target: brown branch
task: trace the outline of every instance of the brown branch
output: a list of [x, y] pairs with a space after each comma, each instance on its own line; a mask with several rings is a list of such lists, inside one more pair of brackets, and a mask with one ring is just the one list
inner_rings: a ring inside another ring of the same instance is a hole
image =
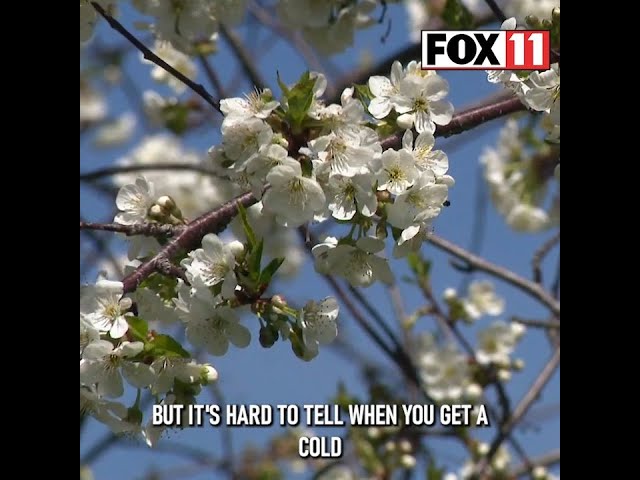
[[174, 163], [168, 163], [164, 164], [127, 165], [108, 167], [80, 174], [80, 181], [94, 181], [106, 177], [119, 174], [140, 172], [147, 171], [190, 171], [220, 178], [226, 178], [209, 168], [196, 164]]
[[246, 208], [258, 202], [251, 192], [247, 192], [238, 196], [219, 207], [197, 218], [184, 227], [179, 234], [163, 247], [161, 251], [152, 258], [141, 265], [133, 272], [122, 280], [125, 293], [134, 291], [142, 281], [157, 270], [165, 261], [170, 260], [181, 251], [189, 251], [197, 247], [205, 235], [209, 233], [220, 233], [235, 216], [238, 211], [238, 203]]
[[212, 86], [215, 90], [220, 99], [226, 98], [225, 90], [222, 84], [218, 75], [209, 62], [207, 57], [203, 54], [199, 54], [198, 58], [203, 69]]
[[560, 243], [560, 232], [559, 232], [545, 242], [543, 244], [534, 254], [532, 261], [533, 274], [533, 278], [536, 283], [542, 284], [542, 276], [541, 263], [550, 252], [556, 244]]
[[514, 316], [511, 319], [512, 322], [518, 323], [535, 328], [550, 329], [560, 329], [560, 322], [552, 319], [552, 320], [527, 319]]
[[515, 426], [520, 422], [531, 406], [538, 398], [540, 394], [553, 375], [560, 363], [560, 347], [557, 347], [551, 357], [522, 399], [515, 408], [511, 416], [500, 429], [496, 437], [493, 441], [487, 454], [478, 467], [478, 471], [482, 472], [490, 462], [504, 440], [508, 437]]
[[561, 463], [560, 462], [560, 449], [557, 449], [545, 454], [535, 458], [531, 460], [531, 465], [520, 465], [514, 468], [508, 478], [517, 478], [526, 475], [531, 472], [532, 468], [530, 467], [533, 466], [534, 467], [538, 466], [547, 467]]
[[99, 223], [80, 221], [80, 230], [95, 230], [122, 233], [128, 236], [141, 235], [155, 237], [173, 236], [178, 232], [182, 230], [183, 227], [167, 224], [149, 223], [130, 225], [124, 225], [116, 223]]
[[193, 81], [167, 63], [154, 53], [132, 34], [119, 22], [105, 11], [99, 3], [95, 2], [90, 2], [93, 7], [107, 22], [111, 27], [123, 36], [130, 42], [143, 54], [144, 58], [150, 61], [168, 72], [186, 85], [192, 90], [199, 95], [208, 103], [221, 113], [219, 104], [202, 85]]
[[[513, 113], [527, 110], [525, 105], [516, 96], [510, 96], [512, 97], [496, 101], [492, 99], [488, 102], [462, 111], [454, 115], [450, 123], [446, 125], [438, 125], [434, 133], [434, 137], [447, 137], [465, 132], [487, 122], [504, 116]], [[400, 147], [404, 131], [386, 138], [381, 141], [383, 149]]]
[[[397, 61], [404, 65], [413, 60], [420, 60], [422, 53], [422, 47], [420, 42], [403, 47], [376, 63], [372, 68], [371, 66], [359, 69], [346, 75], [340, 79], [338, 86], [332, 87], [329, 92], [330, 103], [339, 103], [341, 94], [344, 89], [354, 84], [365, 84], [371, 76], [382, 75], [387, 76], [390, 72], [392, 64]], [[445, 29], [444, 21], [439, 17], [434, 17], [422, 30], [436, 30]], [[492, 22], [496, 18], [491, 14], [478, 18], [473, 22], [477, 26], [481, 26]]]
[[482, 271], [502, 280], [514, 286], [535, 298], [549, 308], [556, 317], [560, 318], [560, 303], [548, 292], [540, 285], [528, 280], [505, 268], [494, 264], [436, 235], [432, 235], [428, 239], [429, 242], [438, 248], [462, 260], [473, 270], [477, 270]]

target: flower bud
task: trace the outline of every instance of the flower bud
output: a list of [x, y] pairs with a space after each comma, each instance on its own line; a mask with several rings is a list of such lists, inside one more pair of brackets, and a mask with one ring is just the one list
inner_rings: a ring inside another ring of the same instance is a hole
[[242, 242], [235, 240], [231, 242], [226, 246], [231, 250], [231, 251], [236, 259], [236, 260], [241, 261], [244, 255], [244, 246]]
[[398, 442], [398, 446], [401, 452], [409, 453], [413, 451], [413, 449], [411, 444], [408, 439], [403, 439]]
[[176, 204], [175, 201], [169, 196], [165, 195], [160, 197], [156, 200], [155, 204], [158, 205], [164, 210], [169, 213], [174, 212], [172, 211], [176, 208]]
[[159, 221], [163, 221], [166, 217], [166, 213], [162, 208], [162, 207], [156, 204], [155, 204], [150, 207], [148, 211], [148, 215], [151, 219]]
[[489, 451], [490, 447], [488, 443], [482, 442], [481, 442], [476, 445], [476, 451], [477, 455], [481, 456], [485, 456]]
[[281, 308], [286, 307], [287, 303], [285, 299], [280, 295], [273, 295], [271, 299], [271, 303], [274, 307]]
[[542, 466], [536, 466], [532, 471], [531, 473], [534, 480], [545, 480], [547, 477], [547, 470]]
[[204, 365], [202, 377], [203, 381], [202, 383], [206, 384], [214, 382], [218, 379], [218, 373], [216, 369], [212, 366], [208, 364]]
[[449, 287], [444, 290], [443, 295], [444, 300], [449, 301], [454, 299], [457, 297], [457, 293], [456, 289]]
[[521, 359], [517, 358], [519, 359], [514, 359], [512, 363], [512, 369], [515, 371], [520, 371], [524, 369], [525, 363], [523, 359]]
[[476, 383], [471, 383], [466, 387], [465, 392], [465, 396], [471, 400], [475, 400], [479, 399], [482, 395], [483, 390], [481, 386]]
[[410, 469], [416, 466], [416, 460], [414, 456], [409, 454], [403, 454], [400, 458], [400, 462], [401, 466], [407, 469]]
[[381, 432], [380, 428], [376, 427], [369, 427], [367, 430], [367, 434], [369, 438], [374, 439], [380, 438]]
[[278, 339], [278, 330], [267, 325], [260, 328], [259, 335], [259, 339], [260, 345], [264, 348], [269, 348], [273, 346]]
[[506, 369], [499, 369], [497, 373], [497, 378], [502, 382], [506, 382], [510, 380], [512, 375], [510, 371]]

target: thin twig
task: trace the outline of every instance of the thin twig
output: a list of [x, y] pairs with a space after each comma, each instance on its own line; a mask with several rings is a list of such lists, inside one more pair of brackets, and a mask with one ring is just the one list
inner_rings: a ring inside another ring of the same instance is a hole
[[485, 2], [489, 7], [493, 13], [498, 19], [501, 23], [505, 21], [507, 18], [506, 16], [500, 7], [496, 4], [495, 0], [485, 0]]
[[176, 78], [181, 81], [204, 99], [208, 103], [221, 113], [219, 104], [204, 87], [204, 86], [193, 81], [163, 60], [154, 53], [132, 34], [119, 22], [104, 10], [102, 6], [96, 2], [90, 2], [93, 7], [107, 22], [111, 27], [122, 35], [130, 42], [143, 54], [144, 58], [150, 61], [168, 72]]
[[221, 24], [220, 27], [220, 33], [236, 56], [238, 61], [246, 75], [257, 89], [262, 90], [266, 88], [267, 86], [260, 73], [254, 64], [254, 61], [248, 51], [247, 51], [238, 35], [234, 32], [228, 29], [225, 25]]
[[182, 227], [168, 224], [149, 223], [129, 225], [124, 225], [117, 223], [99, 223], [83, 221], [80, 221], [80, 230], [92, 230], [122, 233], [128, 236], [141, 235], [155, 237], [160, 237], [171, 236], [182, 230]]
[[533, 278], [536, 283], [542, 284], [542, 276], [541, 263], [550, 252], [556, 244], [560, 243], [560, 232], [558, 231], [555, 235], [543, 243], [543, 245], [534, 253], [532, 261], [533, 274]]
[[560, 322], [552, 319], [552, 320], [527, 319], [514, 316], [511, 319], [512, 322], [518, 323], [535, 328], [550, 329], [560, 329]]
[[218, 178], [227, 178], [207, 167], [195, 164], [175, 163], [160, 164], [128, 165], [113, 166], [95, 170], [91, 172], [80, 174], [80, 181], [84, 181], [91, 182], [106, 177], [121, 174], [149, 171], [189, 171], [211, 176]]
[[220, 80], [216, 72], [213, 68], [209, 62], [208, 58], [204, 54], [199, 54], [198, 57], [199, 61], [204, 70], [206, 75], [215, 91], [219, 99], [227, 98], [226, 97], [225, 89]]
[[438, 248], [464, 261], [471, 268], [485, 272], [510, 284], [516, 287], [535, 298], [546, 306], [559, 318], [560, 316], [560, 302], [555, 299], [551, 294], [538, 284], [526, 279], [507, 269], [492, 263], [436, 235], [431, 235], [428, 239], [429, 242]]
[[[534, 467], [538, 466], [547, 467], [555, 465], [560, 463], [560, 449], [557, 449], [542, 455], [531, 460], [531, 465]], [[515, 467], [511, 472], [508, 478], [517, 478], [529, 474], [533, 468], [527, 465], [523, 464]]]
[[159, 263], [165, 260], [170, 260], [181, 251], [189, 251], [198, 246], [204, 236], [208, 233], [220, 233], [235, 216], [238, 212], [238, 205], [248, 208], [258, 201], [250, 191], [238, 196], [219, 207], [197, 218], [185, 226], [179, 234], [163, 247], [161, 251], [152, 258], [141, 265], [133, 272], [122, 280], [125, 293], [134, 291], [142, 281], [157, 270]]
[[482, 472], [490, 462], [504, 440], [508, 437], [515, 426], [520, 422], [531, 406], [538, 398], [540, 394], [553, 375], [560, 363], [560, 347], [557, 347], [551, 357], [522, 399], [515, 408], [511, 416], [500, 429], [496, 437], [492, 442], [488, 452], [480, 464], [478, 470]]

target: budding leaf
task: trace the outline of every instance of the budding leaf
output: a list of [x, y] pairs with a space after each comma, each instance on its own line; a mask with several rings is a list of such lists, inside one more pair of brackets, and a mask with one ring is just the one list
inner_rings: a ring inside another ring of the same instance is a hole
[[248, 220], [246, 209], [238, 202], [238, 210], [239, 214], [249, 246], [248, 250], [251, 251], [255, 248], [258, 243], [254, 232]]
[[174, 339], [171, 336], [163, 334], [157, 334], [150, 343], [150, 348], [156, 356], [178, 357], [190, 358], [190, 354]]
[[419, 253], [412, 252], [407, 255], [407, 259], [409, 266], [411, 269], [419, 279], [424, 279], [428, 278], [431, 267], [431, 262], [422, 258]]
[[257, 280], [260, 276], [260, 268], [264, 242], [263, 243], [263, 239], [260, 239], [255, 248], [251, 250], [250, 254], [247, 258], [247, 265], [249, 269], [249, 275], [253, 280]]
[[148, 325], [146, 321], [138, 317], [132, 316], [127, 316], [126, 318], [129, 325], [129, 333], [133, 335], [134, 339], [138, 341], [145, 341], [147, 336], [148, 330]]
[[260, 274], [258, 281], [259, 284], [263, 284], [268, 285], [276, 271], [277, 271], [284, 261], [285, 260], [284, 256], [279, 258], [276, 258], [271, 261]]
[[299, 129], [306, 117], [314, 97], [313, 88], [315, 84], [315, 79], [310, 78], [308, 70], [300, 78], [295, 86], [285, 94], [288, 105], [288, 115], [294, 130]]

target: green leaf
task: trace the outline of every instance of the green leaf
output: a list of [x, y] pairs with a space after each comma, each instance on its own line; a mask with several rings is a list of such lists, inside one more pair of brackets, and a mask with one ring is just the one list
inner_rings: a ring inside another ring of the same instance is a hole
[[257, 280], [260, 275], [260, 269], [261, 261], [263, 250], [264, 242], [261, 238], [256, 247], [252, 250], [247, 259], [247, 265], [249, 269], [249, 275], [251, 279]]
[[172, 277], [167, 276], [158, 273], [154, 273], [148, 277], [141, 283], [139, 288], [146, 288], [158, 294], [162, 299], [170, 301], [177, 296], [176, 295], [177, 279]]
[[462, 4], [461, 0], [447, 0], [442, 13], [442, 18], [445, 22], [446, 26], [453, 29], [468, 29], [474, 27], [474, 21], [473, 16], [466, 6]]
[[427, 278], [429, 274], [431, 267], [431, 262], [422, 258], [420, 254], [415, 252], [412, 252], [407, 255], [407, 259], [410, 269], [415, 273], [418, 278]]
[[134, 340], [145, 341], [148, 333], [148, 325], [146, 321], [138, 317], [132, 316], [127, 316], [126, 318], [129, 325], [129, 333], [133, 334]]
[[311, 78], [307, 70], [300, 78], [297, 83], [286, 95], [288, 103], [288, 116], [294, 130], [299, 130], [306, 117], [314, 97], [313, 89], [316, 80]]
[[274, 258], [265, 268], [261, 273], [257, 283], [264, 284], [268, 285], [276, 271], [277, 271], [284, 261], [285, 260], [284, 256], [279, 258]]
[[277, 82], [282, 92], [285, 97], [288, 96], [290, 90], [289, 89], [284, 83], [281, 79], [278, 70], [277, 72]]
[[245, 233], [249, 245], [249, 251], [253, 250], [257, 244], [257, 240], [254, 232], [252, 228], [249, 223], [246, 210], [239, 202], [238, 205], [238, 210]]
[[174, 339], [171, 336], [163, 334], [157, 334], [150, 343], [153, 353], [158, 356], [179, 357], [190, 358], [190, 354]]

